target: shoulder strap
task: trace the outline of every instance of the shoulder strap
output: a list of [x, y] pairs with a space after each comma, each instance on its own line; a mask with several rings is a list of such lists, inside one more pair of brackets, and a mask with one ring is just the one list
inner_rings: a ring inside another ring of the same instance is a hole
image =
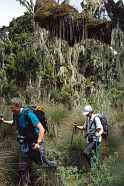
[[96, 130], [96, 124], [95, 117], [97, 117], [96, 115], [93, 119], [92, 124], [91, 122], [90, 129], [91, 129], [94, 123], [94, 125]]
[[32, 111], [30, 108], [24, 108], [23, 112], [26, 124], [26, 125], [31, 127], [32, 126], [33, 127], [31, 123], [31, 121], [28, 115], [29, 112]]

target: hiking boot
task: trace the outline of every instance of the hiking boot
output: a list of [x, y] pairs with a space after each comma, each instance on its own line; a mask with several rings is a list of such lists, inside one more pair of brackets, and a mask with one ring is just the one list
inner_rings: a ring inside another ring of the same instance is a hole
[[44, 168], [56, 168], [57, 167], [57, 163], [54, 161], [46, 160], [40, 165]]

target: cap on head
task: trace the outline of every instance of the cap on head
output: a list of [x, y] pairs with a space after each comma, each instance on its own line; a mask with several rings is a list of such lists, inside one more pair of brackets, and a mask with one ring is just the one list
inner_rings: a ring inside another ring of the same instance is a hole
[[86, 105], [83, 109], [82, 115], [83, 114], [85, 116], [91, 112], [93, 112], [93, 110], [91, 106], [92, 105]]

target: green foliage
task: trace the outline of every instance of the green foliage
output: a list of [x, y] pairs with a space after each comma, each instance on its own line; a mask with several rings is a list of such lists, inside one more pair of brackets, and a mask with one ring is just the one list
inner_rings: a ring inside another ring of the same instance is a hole
[[58, 133], [59, 127], [60, 129], [63, 121], [66, 117], [68, 113], [67, 109], [62, 105], [60, 103], [59, 105], [55, 104], [54, 106], [54, 104], [50, 106], [47, 108], [47, 113], [49, 120], [49, 135], [56, 137], [58, 137]]
[[58, 170], [58, 175], [61, 176], [62, 182], [63, 182], [63, 186], [72, 186], [70, 185], [78, 186], [80, 182], [81, 184], [81, 181], [83, 185], [83, 181], [84, 177], [82, 172], [77, 169], [77, 167], [73, 167], [69, 166], [71, 167], [59, 167]]
[[117, 88], [115, 87], [109, 90], [109, 91], [111, 102], [115, 108], [120, 108], [120, 110], [123, 110], [123, 99], [124, 93], [123, 89]]
[[113, 178], [112, 176], [111, 169], [113, 164], [116, 165], [117, 158], [116, 156], [114, 157], [108, 157], [110, 158], [102, 163], [101, 161], [97, 161], [96, 167], [92, 168], [91, 173], [91, 186], [105, 186], [106, 184], [108, 185], [112, 182]]
[[[33, 28], [32, 17], [28, 13], [24, 13], [26, 14], [16, 19], [11, 22], [8, 28], [9, 34], [9, 39], [5, 40], [1, 45], [1, 50], [0, 54], [2, 55], [2, 59], [1, 64], [4, 64], [4, 73], [6, 81], [4, 86], [2, 90], [3, 90], [2, 94], [4, 97], [5, 93], [7, 93], [6, 98], [8, 94], [12, 96], [16, 94], [17, 89], [21, 86], [23, 89], [27, 85], [30, 80], [35, 81], [37, 75], [36, 75], [39, 70], [39, 64], [37, 56], [36, 58], [36, 53], [33, 47]], [[14, 92], [12, 89], [15, 89], [15, 94]], [[11, 83], [7, 85], [8, 81], [9, 82]]]
[[21, 33], [32, 33], [33, 31], [33, 21], [32, 17], [29, 13], [25, 13], [24, 15], [17, 18], [10, 22], [9, 29], [9, 36], [10, 40], [16, 38], [14, 37]]
[[[0, 95], [6, 98], [8, 102], [12, 96], [24, 95], [24, 99], [29, 98], [28, 105], [32, 100], [32, 96], [37, 97], [32, 101], [36, 102], [36, 99], [45, 99], [50, 101], [55, 104], [47, 106], [46, 110], [48, 118], [48, 123], [49, 129], [47, 151], [48, 158], [52, 159], [56, 158], [61, 166], [55, 171], [48, 171], [35, 167], [33, 170], [32, 175], [34, 175], [34, 185], [38, 186], [42, 185], [51, 186], [82, 186], [87, 184], [88, 175], [78, 169], [80, 163], [80, 156], [85, 144], [82, 133], [76, 133], [72, 144], [71, 145], [72, 127], [74, 121], [78, 121], [82, 124], [84, 119], [81, 115], [79, 120], [79, 114], [80, 108], [74, 112], [69, 113], [76, 108], [71, 109], [76, 98], [75, 91], [78, 95], [78, 103], [83, 104], [90, 103], [96, 111], [104, 111], [107, 115], [110, 124], [115, 129], [119, 128], [115, 135], [116, 130], [112, 130], [113, 136], [110, 132], [109, 143], [110, 152], [112, 155], [114, 151], [119, 151], [119, 145], [122, 145], [121, 150], [123, 151], [122, 137], [118, 136], [124, 134], [123, 115], [123, 99], [124, 95], [123, 86], [123, 51], [121, 51], [119, 55], [115, 56], [111, 51], [109, 46], [105, 46], [92, 40], [74, 46], [74, 49], [69, 47], [61, 41], [60, 42], [56, 39], [51, 42], [48, 33], [41, 31], [41, 42], [36, 41], [36, 35], [34, 35], [32, 13], [31, 14], [32, 8], [27, 2], [19, 0], [21, 4], [28, 7], [29, 12], [18, 18], [12, 20], [9, 27], [7, 28], [9, 32], [9, 38], [1, 42], [0, 43]], [[115, 180], [116, 185], [121, 186], [123, 185], [123, 167], [115, 159], [113, 156], [103, 162], [98, 162], [97, 167], [92, 168], [90, 175], [89, 186], [98, 186], [113, 185]], [[0, 175], [3, 172], [5, 180], [9, 180], [11, 176], [11, 182], [13, 185], [13, 179], [15, 179], [17, 167], [14, 162], [17, 156], [12, 156], [12, 152], [15, 152], [15, 134], [8, 127], [0, 126], [0, 146], [1, 150], [0, 157], [0, 167], [4, 167], [8, 172], [1, 170]], [[82, 61], [82, 66], [84, 74], [77, 73], [77, 60], [79, 51], [83, 50], [83, 55], [85, 52], [86, 58], [85, 65]], [[113, 104], [115, 108], [122, 107], [117, 110], [112, 109]], [[1, 164], [6, 154], [6, 158], [4, 164]], [[62, 72], [59, 74], [61, 67], [64, 67]], [[90, 3], [87, 8], [91, 10]], [[112, 174], [114, 170], [115, 172], [114, 177]], [[9, 167], [7, 165], [9, 159]], [[1, 110], [4, 110], [1, 105]], [[28, 85], [30, 88], [26, 89]], [[88, 48], [84, 50], [84, 47]]]
[[115, 185], [122, 186], [124, 185], [123, 175], [124, 169], [124, 163], [123, 159], [120, 159], [120, 160], [116, 162], [116, 166], [112, 166], [111, 170], [112, 169], [111, 173], [112, 172], [113, 179], [111, 183], [108, 185], [111, 186]]
[[81, 171], [75, 167], [59, 167], [58, 169], [58, 173], [61, 177], [63, 181], [64, 186], [71, 186], [72, 184], [76, 186], [84, 186], [86, 184], [92, 186], [105, 186], [106, 184], [109, 185], [111, 184], [114, 178], [113, 179], [112, 172], [112, 167], [113, 163], [115, 168], [117, 164], [117, 157], [116, 156], [112, 157], [108, 157], [110, 158], [108, 160], [103, 162], [104, 163], [98, 162], [97, 161], [97, 165], [94, 169], [93, 167], [90, 173], [85, 173]]
[[[92, 169], [90, 173], [87, 173], [82, 170], [78, 169], [80, 163], [81, 153], [84, 148], [85, 142], [83, 139], [82, 133], [76, 133], [74, 137], [73, 143], [71, 145], [72, 125], [72, 117], [75, 121], [75, 115], [72, 111], [70, 112], [62, 105], [46, 105], [46, 109], [48, 118], [50, 123], [50, 128], [52, 121], [59, 129], [57, 134], [57, 138], [50, 138], [48, 134], [46, 146], [46, 150], [47, 158], [53, 160], [53, 159], [57, 160], [58, 166], [57, 170], [43, 169], [38, 165], [33, 164], [31, 169], [31, 173], [33, 180], [33, 185], [38, 186], [42, 185], [51, 186], [71, 186], [72, 184], [75, 186], [83, 186], [87, 184], [91, 186], [100, 186], [98, 185], [104, 186], [108, 184], [108, 186], [115, 182], [116, 183], [121, 186], [123, 185], [123, 173], [120, 172], [123, 171], [122, 161], [120, 164], [118, 154], [117, 152], [113, 154], [118, 148], [118, 144], [124, 143], [120, 136], [120, 139], [114, 136], [110, 133], [109, 144], [111, 151], [111, 156], [107, 160], [103, 161], [98, 161], [96, 165]], [[0, 146], [1, 150], [0, 157], [0, 166], [3, 162], [2, 167], [4, 167], [0, 169], [0, 173], [2, 172], [5, 179], [10, 185], [14, 182], [17, 175], [17, 155], [15, 143], [15, 130], [5, 125], [0, 125]], [[117, 166], [118, 170], [115, 170]], [[2, 181], [3, 178], [0, 177]], [[8, 111], [6, 114], [8, 115]], [[5, 181], [3, 185], [4, 186]]]
[[2, 92], [1, 96], [4, 96], [7, 102], [9, 102], [13, 95], [14, 98], [14, 96], [18, 96], [19, 94], [18, 90], [15, 84], [15, 81], [8, 81], [10, 82], [7, 81], [5, 82], [4, 83], [2, 88]]
[[47, 109], [49, 110], [47, 110], [49, 118], [51, 118], [51, 120], [55, 123], [60, 124], [67, 115], [68, 113], [67, 109], [64, 107], [65, 106], [60, 104], [58, 105], [55, 104], [54, 106], [54, 104], [50, 106], [51, 107]]
[[51, 100], [53, 100], [57, 103], [60, 103], [64, 104], [67, 108], [71, 108], [72, 102], [72, 90], [67, 87], [63, 87], [60, 92], [60, 90], [53, 90], [51, 93]]
[[57, 170], [55, 169], [43, 169], [35, 164], [33, 164], [31, 169], [32, 177], [33, 185], [36, 186], [44, 185], [45, 186], [64, 186], [62, 182], [62, 181], [61, 177], [57, 174]]
[[11, 185], [13, 182], [13, 186], [15, 185], [15, 180], [17, 176], [17, 166], [18, 168], [17, 159], [17, 153], [15, 141], [15, 130], [10, 126], [8, 126], [4, 124], [0, 124], [0, 150], [1, 148], [0, 155], [0, 177], [1, 183], [3, 186], [7, 185]]

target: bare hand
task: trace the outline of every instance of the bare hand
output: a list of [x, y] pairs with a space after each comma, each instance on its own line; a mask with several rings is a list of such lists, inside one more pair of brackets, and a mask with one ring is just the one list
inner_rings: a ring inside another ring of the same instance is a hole
[[39, 144], [35, 143], [33, 146], [33, 148], [34, 150], [39, 149], [40, 145], [39, 147]]
[[81, 125], [75, 127], [79, 128], [77, 129], [84, 130], [84, 127]]

